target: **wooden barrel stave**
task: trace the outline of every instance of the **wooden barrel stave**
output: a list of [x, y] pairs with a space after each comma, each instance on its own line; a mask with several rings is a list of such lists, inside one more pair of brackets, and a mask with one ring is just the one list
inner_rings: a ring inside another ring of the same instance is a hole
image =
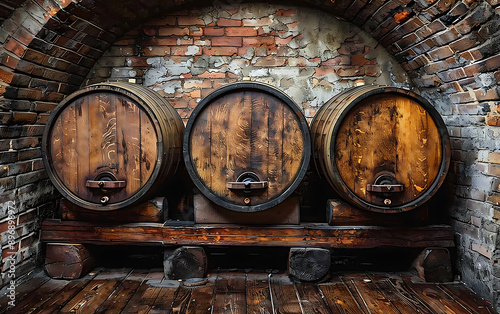
[[[196, 185], [205, 196], [217, 204], [227, 209], [242, 212], [256, 212], [270, 208], [280, 203], [293, 192], [305, 175], [310, 157], [310, 141], [307, 123], [300, 110], [285, 94], [266, 84], [245, 82], [227, 85], [215, 91], [201, 101], [188, 122], [184, 139], [184, 158], [188, 172]], [[260, 187], [250, 190], [234, 189], [239, 180], [257, 182]]]
[[[362, 86], [347, 90], [330, 99], [320, 110], [311, 125], [314, 160], [318, 172], [325, 177], [334, 190], [348, 202], [360, 208], [378, 212], [392, 213], [410, 210], [426, 202], [436, 191], [442, 183], [449, 167], [450, 152], [449, 139], [445, 125], [438, 113], [425, 99], [409, 91], [393, 87], [373, 86]], [[376, 181], [389, 179], [403, 186], [401, 192], [387, 191], [383, 193], [369, 190], [368, 186]]]
[[[133, 205], [153, 194], [157, 187], [173, 176], [179, 164], [182, 144], [183, 124], [181, 118], [171, 106], [157, 94], [144, 87], [127, 83], [102, 83], [88, 86], [68, 96], [53, 112], [47, 124], [42, 141], [44, 164], [53, 183], [63, 196], [80, 207], [95, 210], [114, 210]], [[97, 180], [114, 181], [106, 184], [105, 188], [90, 187], [88, 182]], [[123, 182], [124, 187], [118, 188], [117, 182]], [[104, 196], [108, 200], [102, 203]]]

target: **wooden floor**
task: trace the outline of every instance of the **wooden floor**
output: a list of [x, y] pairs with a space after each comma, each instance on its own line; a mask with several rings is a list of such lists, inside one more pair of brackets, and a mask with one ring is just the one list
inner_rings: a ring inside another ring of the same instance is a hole
[[495, 313], [488, 304], [473, 294], [462, 283], [433, 284], [424, 282], [408, 273], [347, 273], [337, 274], [319, 284], [293, 282], [285, 273], [247, 272], [211, 272], [206, 281], [198, 282], [163, 280], [163, 270], [113, 269], [100, 267], [95, 269], [84, 278], [70, 281], [49, 279], [43, 272], [39, 272], [30, 280], [16, 288], [16, 305], [13, 309], [5, 310], [8, 300], [4, 289], [0, 298], [0, 313], [32, 313], [308, 313]]

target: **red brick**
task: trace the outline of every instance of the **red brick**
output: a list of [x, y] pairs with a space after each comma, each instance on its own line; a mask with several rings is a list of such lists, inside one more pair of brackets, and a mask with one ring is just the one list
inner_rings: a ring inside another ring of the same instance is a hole
[[242, 25], [242, 21], [241, 20], [237, 20], [224, 18], [220, 18], [217, 22], [218, 27], [219, 26], [223, 26], [223, 27], [227, 26], [231, 27], [232, 26], [240, 26]]
[[472, 13], [464, 19], [457, 23], [455, 26], [458, 32], [462, 34], [466, 34], [470, 32], [473, 28], [487, 21], [491, 16], [493, 14], [491, 6], [483, 2], [478, 6], [474, 9]]
[[9, 52], [5, 51], [0, 51], [0, 64], [2, 64], [12, 69], [16, 69], [18, 65], [20, 60], [19, 57], [18, 57], [14, 55]]
[[437, 73], [437, 74], [440, 78], [442, 80], [445, 82], [449, 82], [454, 81], [467, 77], [463, 69], [461, 68], [457, 68], [459, 69], [455, 69]]
[[170, 50], [170, 46], [152, 46], [148, 47], [144, 47], [142, 50], [142, 55], [145, 56], [162, 56], [169, 55], [171, 51]]
[[15, 38], [21, 43], [27, 46], [28, 46], [31, 41], [33, 40], [34, 36], [35, 35], [31, 33], [24, 28], [23, 27], [19, 27], [17, 31], [14, 33], [13, 37]]
[[491, 89], [487, 89], [486, 92], [482, 89], [476, 90], [475, 93], [476, 97], [478, 101], [487, 101], [500, 100], [500, 97], [497, 90], [494, 88], [489, 88]]
[[205, 22], [201, 19], [195, 16], [178, 16], [177, 18], [177, 22], [179, 26], [185, 26], [200, 25], [204, 26], [205, 24]]
[[243, 38], [243, 45], [246, 46], [256, 47], [263, 46], [269, 46], [276, 45], [275, 38], [275, 37], [268, 36], [266, 37], [249, 37]]
[[330, 74], [335, 73], [335, 69], [332, 67], [320, 66], [322, 67], [315, 67], [315, 72], [314, 76], [317, 77], [321, 77]]
[[26, 47], [15, 40], [16, 39], [10, 38], [4, 46], [6, 50], [7, 50], [13, 53], [18, 56], [22, 56], [24, 53], [26, 49]]
[[205, 36], [223, 36], [225, 32], [225, 30], [224, 28], [206, 27], [208, 28], [204, 28], [204, 32]]
[[184, 28], [174, 27], [160, 27], [158, 31], [159, 36], [182, 36], [189, 35], [189, 28], [185, 27]]
[[433, 50], [428, 53], [432, 60], [436, 61], [439, 60], [447, 58], [453, 55], [454, 53], [452, 49], [448, 46], [444, 46]]
[[146, 26], [142, 28], [143, 33], [148, 36], [156, 36], [156, 28], [152, 27], [148, 27]]
[[275, 42], [277, 45], [281, 45], [284, 46], [288, 44], [292, 41], [293, 37], [293, 35], [291, 35], [285, 38], [275, 37]]
[[277, 11], [276, 10], [276, 15], [281, 16], [288, 17], [293, 15], [297, 12], [296, 11], [295, 9], [291, 9], [287, 10], [282, 9]]
[[9, 69], [0, 67], [0, 80], [8, 84], [11, 83], [13, 76], [14, 78], [14, 73], [12, 73]]
[[227, 36], [236, 36], [247, 37], [256, 36], [257, 34], [257, 30], [251, 27], [227, 27], [225, 31]]
[[212, 46], [222, 46], [241, 47], [242, 45], [242, 38], [240, 37], [216, 37], [212, 38]]
[[476, 38], [473, 36], [468, 36], [460, 39], [450, 44], [450, 48], [456, 52], [459, 52], [464, 51], [476, 46]]
[[356, 66], [362, 66], [370, 62], [370, 60], [366, 59], [364, 55], [356, 54], [358, 55], [352, 55], [351, 58], [351, 65]]
[[[321, 66], [327, 66], [346, 65], [351, 65], [351, 60], [350, 56], [345, 55], [341, 55], [334, 58], [321, 62]], [[310, 62], [314, 62], [311, 58]]]
[[356, 66], [343, 66], [336, 70], [337, 75], [341, 76], [342, 77], [348, 77], [364, 75], [364, 69], [360, 67]]
[[412, 33], [404, 37], [395, 43], [402, 49], [400, 50], [403, 50], [411, 46], [420, 41], [420, 39], [416, 34]]
[[238, 53], [238, 48], [234, 47], [214, 47], [210, 48], [203, 48], [203, 54], [207, 55], [208, 56], [230, 56], [237, 55]]
[[365, 65], [363, 68], [366, 76], [376, 77], [380, 75], [381, 73], [381, 69], [380, 65]]
[[457, 31], [455, 28], [450, 28], [438, 35], [435, 35], [432, 39], [436, 46], [443, 46], [457, 39], [461, 36]]
[[279, 57], [269, 56], [267, 57], [261, 57], [257, 58], [255, 64], [254, 62], [254, 66], [269, 67], [280, 66], [284, 66], [286, 63], [287, 58], [285, 57]]
[[130, 56], [132, 57], [127, 57], [127, 62], [129, 66], [134, 67], [151, 67], [151, 64], [148, 64], [147, 61], [148, 58], [146, 57], [134, 57]]
[[202, 50], [199, 47], [195, 46], [174, 46], [176, 47], [171, 47], [171, 55], [178, 56], [185, 56], [200, 55], [202, 54]]
[[421, 38], [425, 38], [445, 29], [447, 29], [439, 19], [437, 19], [432, 22], [423, 26], [423, 27], [419, 29], [414, 33]]
[[199, 78], [225, 78], [225, 73], [221, 72], [211, 72], [205, 71], [205, 72], [197, 76]]
[[191, 26], [190, 28], [189, 26], [189, 35], [191, 36], [200, 37], [204, 35], [203, 28], [200, 28], [195, 26]]

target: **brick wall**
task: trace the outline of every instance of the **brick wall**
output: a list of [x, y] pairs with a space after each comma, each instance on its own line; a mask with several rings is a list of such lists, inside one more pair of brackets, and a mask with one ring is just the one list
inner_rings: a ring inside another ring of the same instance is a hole
[[254, 4], [243, 6], [231, 6], [216, 10], [212, 8], [175, 12], [160, 19], [152, 21], [130, 31], [108, 49], [89, 74], [87, 83], [94, 83], [106, 80], [130, 80], [154, 89], [171, 103], [186, 121], [199, 101], [218, 87], [231, 82], [250, 80], [268, 83], [287, 93], [304, 111], [310, 121], [320, 106], [343, 89], [353, 86], [356, 80], [362, 80], [369, 84], [383, 84], [409, 87], [410, 83], [406, 74], [392, 56], [367, 34], [354, 25], [340, 21], [318, 11], [302, 8], [274, 6]]
[[[500, 307], [500, 242], [499, 231], [500, 211], [498, 182], [500, 178], [499, 144], [500, 2], [496, 0], [439, 0], [357, 1], [353, 0], [295, 1], [311, 10], [265, 5], [262, 12], [249, 12], [245, 5], [228, 5], [225, 0], [210, 1], [192, 0], [165, 1], [155, 0], [23, 0], [5, 0], [0, 5], [0, 224], [2, 255], [2, 281], [6, 281], [7, 229], [9, 204], [15, 203], [17, 273], [26, 274], [35, 267], [36, 256], [40, 251], [38, 236], [40, 221], [52, 211], [57, 197], [40, 165], [40, 136], [49, 113], [60, 100], [83, 84], [109, 79], [115, 80], [132, 79], [160, 91], [187, 118], [198, 100], [220, 84], [239, 79], [267, 81], [284, 90], [298, 102], [310, 120], [319, 104], [360, 77], [367, 82], [415, 87], [438, 108], [448, 126], [452, 141], [452, 165], [449, 177], [450, 213], [457, 235], [458, 271], [467, 284]], [[266, 39], [263, 45], [247, 41], [252, 38]], [[180, 12], [182, 6], [190, 8], [211, 8]], [[366, 34], [358, 34], [353, 25], [359, 26]], [[336, 15], [348, 23], [333, 22]], [[323, 23], [313, 24], [319, 14]], [[319, 40], [329, 44], [314, 47]], [[167, 40], [177, 36], [175, 44]], [[164, 14], [178, 11], [178, 16]], [[300, 17], [304, 23], [294, 24]], [[298, 89], [309, 91], [303, 95]]]

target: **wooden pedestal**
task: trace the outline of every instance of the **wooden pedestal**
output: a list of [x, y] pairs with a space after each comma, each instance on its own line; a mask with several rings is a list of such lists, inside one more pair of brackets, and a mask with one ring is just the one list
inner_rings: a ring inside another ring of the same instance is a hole
[[428, 207], [425, 205], [406, 212], [396, 213], [385, 213], [373, 212], [355, 207], [339, 199], [330, 199], [327, 203], [326, 216], [327, 214], [327, 224], [334, 226], [352, 226], [356, 225], [371, 226], [415, 226], [427, 224], [429, 223]]
[[168, 216], [168, 204], [165, 197], [157, 197], [133, 206], [111, 211], [105, 211], [91, 210], [80, 207], [63, 198], [60, 202], [60, 207], [61, 217], [63, 220], [74, 221], [84, 221], [95, 222], [116, 223], [139, 222], [163, 222], [167, 220]]
[[193, 198], [195, 223], [226, 223], [249, 224], [263, 224], [267, 225], [272, 224], [285, 225], [292, 224], [296, 225], [300, 223], [300, 206], [298, 197], [289, 197], [281, 203], [274, 207], [260, 212], [246, 213], [238, 212], [226, 209], [212, 202], [201, 194], [196, 194]]
[[80, 244], [56, 243], [48, 243], [46, 248], [45, 269], [46, 273], [52, 278], [59, 279], [75, 279], [80, 278], [87, 274], [94, 266], [94, 260], [86, 248]]

